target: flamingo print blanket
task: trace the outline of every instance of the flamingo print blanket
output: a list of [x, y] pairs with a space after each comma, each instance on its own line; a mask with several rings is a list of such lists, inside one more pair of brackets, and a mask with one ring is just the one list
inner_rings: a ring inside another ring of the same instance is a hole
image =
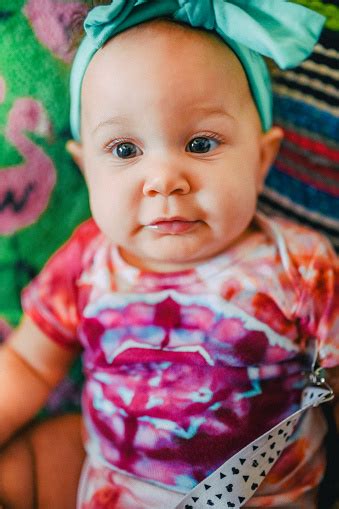
[[[79, 222], [88, 216], [87, 193], [81, 176], [65, 150], [65, 144], [70, 135], [68, 127], [68, 83], [69, 69], [72, 53], [69, 49], [71, 25], [76, 17], [84, 14], [86, 7], [80, 1], [46, 0], [9, 0], [0, 4], [0, 254], [0, 340], [5, 338], [13, 326], [17, 324], [21, 315], [20, 294], [22, 287], [37, 274], [48, 257], [65, 239]], [[60, 409], [61, 402], [64, 408], [77, 404], [79, 398], [80, 368], [78, 363], [73, 369], [73, 374], [52, 397], [49, 404], [49, 413]]]

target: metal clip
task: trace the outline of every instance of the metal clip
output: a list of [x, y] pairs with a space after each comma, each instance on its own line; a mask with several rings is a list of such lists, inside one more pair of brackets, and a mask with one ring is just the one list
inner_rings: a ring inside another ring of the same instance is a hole
[[317, 368], [312, 370], [312, 371], [309, 375], [309, 379], [312, 384], [313, 385], [322, 388], [328, 392], [328, 394], [325, 399], [322, 400], [322, 403], [331, 401], [334, 397], [334, 393], [332, 389], [328, 383], [327, 384], [324, 372], [324, 369], [320, 367]]

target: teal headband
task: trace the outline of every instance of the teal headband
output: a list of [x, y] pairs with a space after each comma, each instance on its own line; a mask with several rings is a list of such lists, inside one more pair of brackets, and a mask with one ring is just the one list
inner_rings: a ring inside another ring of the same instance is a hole
[[260, 116], [263, 130], [267, 131], [272, 126], [272, 93], [269, 73], [262, 55], [271, 58], [283, 69], [297, 66], [301, 61], [308, 57], [317, 41], [325, 21], [324, 17], [302, 6], [283, 0], [113, 0], [110, 5], [103, 5], [92, 9], [86, 17], [84, 25], [86, 34], [76, 54], [71, 73], [71, 109], [70, 118], [72, 134], [75, 140], [80, 140], [80, 114], [82, 81], [88, 65], [95, 54], [107, 41], [119, 33], [138, 24], [157, 18], [166, 16], [176, 21], [217, 33], [234, 52], [240, 61], [247, 76], [252, 95]]

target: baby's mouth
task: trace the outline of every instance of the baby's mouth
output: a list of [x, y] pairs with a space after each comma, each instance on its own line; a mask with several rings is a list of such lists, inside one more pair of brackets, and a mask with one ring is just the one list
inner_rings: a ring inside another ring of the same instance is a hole
[[149, 229], [159, 234], [176, 235], [189, 232], [193, 230], [202, 221], [193, 220], [193, 221], [186, 218], [180, 217], [173, 217], [169, 218], [159, 218], [145, 226]]

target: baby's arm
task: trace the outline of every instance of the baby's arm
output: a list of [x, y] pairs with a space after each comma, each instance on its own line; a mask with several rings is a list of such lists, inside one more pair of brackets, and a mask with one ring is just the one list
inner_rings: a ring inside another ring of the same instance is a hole
[[0, 349], [0, 445], [5, 442], [22, 426], [30, 421], [45, 402], [50, 392], [65, 375], [76, 354], [72, 351], [62, 348], [44, 334], [28, 317], [24, 317], [20, 325]]

